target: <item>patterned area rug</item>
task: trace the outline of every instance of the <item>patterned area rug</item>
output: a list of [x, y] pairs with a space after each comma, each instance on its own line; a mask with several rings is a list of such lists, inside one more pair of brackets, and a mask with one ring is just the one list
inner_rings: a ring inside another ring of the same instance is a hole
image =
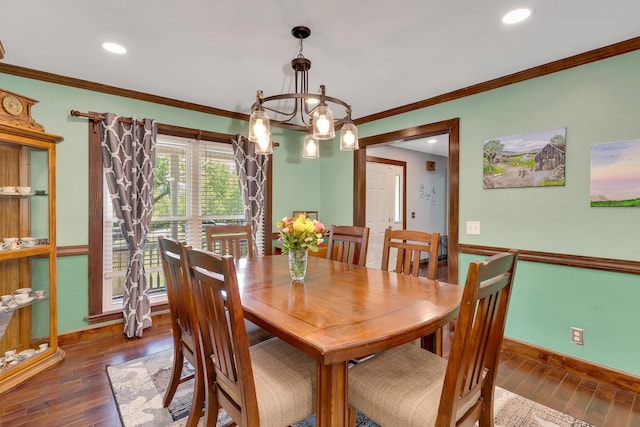
[[[117, 365], [106, 367], [121, 418], [124, 427], [144, 426], [149, 427], [158, 427], [162, 426], [181, 427], [185, 425], [189, 409], [193, 380], [181, 384], [169, 408], [162, 408], [163, 395], [170, 378], [173, 354], [173, 350], [167, 350]], [[592, 425], [534, 402], [503, 389], [497, 388], [495, 399], [495, 427], [593, 427]], [[380, 427], [363, 415], [358, 413], [357, 427]], [[294, 424], [294, 427], [315, 427], [315, 415]], [[217, 426], [223, 426], [231, 419], [221, 410], [219, 414]], [[185, 363], [183, 375], [193, 372], [191, 366]]]

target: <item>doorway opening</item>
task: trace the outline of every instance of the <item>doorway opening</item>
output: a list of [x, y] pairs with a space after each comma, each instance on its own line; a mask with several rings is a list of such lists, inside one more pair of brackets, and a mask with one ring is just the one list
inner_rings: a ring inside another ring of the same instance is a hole
[[428, 124], [359, 139], [361, 149], [354, 154], [354, 225], [366, 226], [366, 190], [367, 186], [366, 167], [367, 147], [372, 147], [381, 144], [387, 144], [400, 141], [411, 141], [437, 135], [447, 134], [449, 138], [448, 157], [447, 163], [448, 169], [448, 187], [449, 193], [448, 201], [447, 258], [447, 276], [450, 283], [458, 283], [458, 251], [459, 209], [459, 118]]

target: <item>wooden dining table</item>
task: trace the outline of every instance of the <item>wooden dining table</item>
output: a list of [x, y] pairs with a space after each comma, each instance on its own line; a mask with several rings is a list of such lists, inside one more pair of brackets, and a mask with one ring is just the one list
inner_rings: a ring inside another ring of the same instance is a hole
[[303, 282], [292, 282], [288, 271], [288, 257], [284, 254], [237, 261], [237, 272], [242, 304], [246, 318], [317, 360], [317, 380], [316, 427], [346, 427], [348, 419], [348, 360], [360, 358], [406, 343], [432, 333], [450, 321], [457, 315], [462, 295], [462, 286], [420, 277], [415, 277], [309, 256], [306, 276]]

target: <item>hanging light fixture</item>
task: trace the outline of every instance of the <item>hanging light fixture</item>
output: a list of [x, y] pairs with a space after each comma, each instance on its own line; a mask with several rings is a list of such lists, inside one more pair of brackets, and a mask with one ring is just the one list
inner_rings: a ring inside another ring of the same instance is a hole
[[[335, 127], [342, 125], [340, 136], [340, 150], [355, 150], [359, 148], [358, 143], [357, 128], [352, 122], [350, 105], [339, 99], [327, 96], [325, 86], [321, 85], [318, 93], [313, 94], [308, 92], [308, 72], [311, 67], [311, 61], [303, 56], [303, 40], [310, 36], [310, 28], [303, 26], [297, 26], [292, 29], [292, 35], [299, 40], [299, 48], [297, 57], [290, 62], [295, 74], [295, 93], [281, 94], [264, 97], [262, 90], [257, 90], [256, 101], [253, 105], [250, 119], [249, 140], [256, 143], [256, 153], [263, 154], [272, 154], [272, 146], [270, 126], [272, 122], [286, 128], [303, 131], [307, 134], [304, 141], [303, 158], [319, 158], [319, 148], [318, 141], [335, 138]], [[335, 119], [328, 104], [333, 104], [343, 108], [345, 113], [342, 118]], [[275, 106], [276, 102], [283, 102], [288, 104], [286, 108]], [[278, 117], [269, 119], [267, 111], [272, 113]]]

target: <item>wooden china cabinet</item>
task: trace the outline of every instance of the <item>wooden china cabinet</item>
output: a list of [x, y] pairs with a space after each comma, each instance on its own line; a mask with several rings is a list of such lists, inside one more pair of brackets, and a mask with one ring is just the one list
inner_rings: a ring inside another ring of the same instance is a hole
[[[56, 215], [55, 192], [56, 144], [61, 141], [62, 137], [44, 132], [44, 128], [31, 118], [31, 106], [38, 101], [0, 89], [0, 293], [3, 297], [0, 306], [0, 394], [18, 385], [63, 359], [65, 353], [57, 346], [56, 268]], [[15, 297], [19, 289], [26, 291], [27, 297]], [[16, 242], [6, 244], [14, 237]]]

